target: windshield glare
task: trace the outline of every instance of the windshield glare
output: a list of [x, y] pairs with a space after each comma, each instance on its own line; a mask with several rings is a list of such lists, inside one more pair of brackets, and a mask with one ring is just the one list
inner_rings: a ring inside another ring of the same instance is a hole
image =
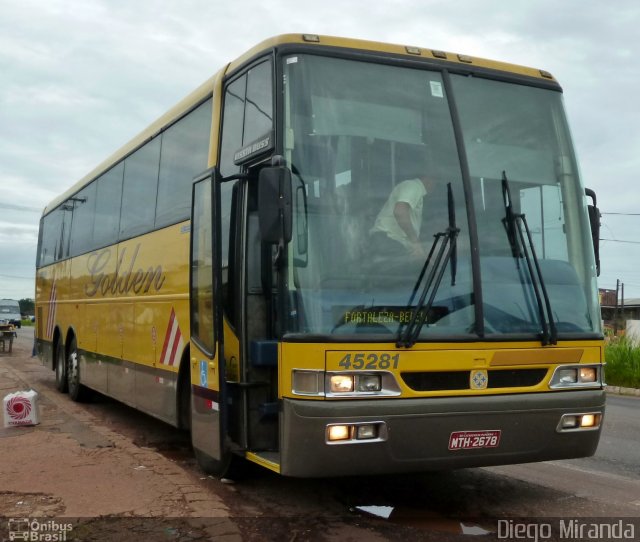
[[[452, 259], [447, 263], [419, 336], [423, 339], [474, 334], [482, 327], [487, 334], [539, 333], [541, 328], [529, 277], [511, 251], [502, 220], [506, 216], [500, 185], [503, 170], [509, 176], [519, 212], [526, 214], [542, 269], [561, 331], [593, 332], [596, 325], [594, 297], [595, 273], [585, 271], [593, 259], [585, 240], [590, 240], [582, 206], [583, 199], [562, 111], [560, 93], [470, 77], [453, 77], [453, 98], [439, 72], [308, 55], [285, 57], [285, 154], [293, 172], [294, 224], [287, 279], [293, 311], [289, 331], [337, 336], [358, 333], [380, 335], [381, 340], [393, 340], [400, 326], [411, 318], [410, 298], [436, 235], [446, 232], [453, 217], [459, 230]], [[468, 212], [449, 102], [454, 99], [460, 114], [477, 221], [484, 320], [478, 327], [473, 286]], [[582, 304], [576, 312], [575, 298]]]

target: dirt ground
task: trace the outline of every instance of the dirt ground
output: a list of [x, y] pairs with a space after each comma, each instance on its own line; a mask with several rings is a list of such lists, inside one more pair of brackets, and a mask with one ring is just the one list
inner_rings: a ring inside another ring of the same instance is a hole
[[[322, 497], [315, 503], [315, 484], [296, 486], [289, 499], [287, 486], [277, 477], [266, 479], [264, 492], [204, 475], [197, 467], [190, 448], [189, 435], [98, 394], [90, 403], [75, 403], [55, 389], [53, 373], [32, 356], [33, 329], [19, 329], [12, 353], [0, 353], [0, 399], [15, 391], [33, 389], [38, 392], [40, 422], [37, 426], [0, 428], [0, 540], [99, 541], [191, 541], [200, 540], [261, 542], [266, 541], [402, 541], [417, 539], [406, 534], [412, 530], [350, 513], [346, 505]], [[447, 534], [421, 532], [419, 540], [450, 540]], [[312, 499], [297, 499], [309, 492], [314, 494]], [[256, 478], [272, 474], [261, 469]]]
[[[0, 518], [9, 518], [0, 522], [0, 533], [7, 535], [9, 519], [40, 518], [41, 523], [50, 518], [72, 522], [73, 530], [66, 533], [66, 540], [201, 540], [214, 538], [218, 540], [242, 540], [240, 531], [235, 523], [229, 519], [229, 509], [221, 497], [202, 485], [201, 475], [197, 476], [154, 448], [142, 445], [125, 432], [113, 429], [93, 415], [88, 405], [76, 404], [53, 388], [53, 373], [42, 366], [39, 360], [31, 357], [32, 329], [22, 329], [11, 353], [0, 353], [0, 397], [19, 390], [35, 389], [38, 393], [40, 424], [36, 426], [0, 428]], [[207, 480], [209, 484], [216, 482], [223, 493], [224, 487], [220, 481]], [[184, 445], [185, 435], [180, 435]]]

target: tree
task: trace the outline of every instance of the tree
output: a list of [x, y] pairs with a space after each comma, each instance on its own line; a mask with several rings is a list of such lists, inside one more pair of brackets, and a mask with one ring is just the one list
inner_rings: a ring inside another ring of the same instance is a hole
[[19, 299], [20, 310], [21, 314], [26, 315], [33, 316], [35, 313], [35, 304], [33, 299], [29, 298]]

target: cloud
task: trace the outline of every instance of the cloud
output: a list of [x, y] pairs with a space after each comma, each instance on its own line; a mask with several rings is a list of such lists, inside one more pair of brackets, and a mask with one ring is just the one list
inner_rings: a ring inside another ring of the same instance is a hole
[[[285, 32], [310, 32], [428, 47], [490, 58], [547, 69], [557, 77], [564, 89], [568, 114], [585, 184], [597, 190], [602, 210], [628, 211], [636, 206], [637, 178], [640, 168], [640, 109], [635, 102], [640, 83], [635, 64], [639, 51], [640, 4], [632, 0], [621, 0], [614, 3], [588, 3], [581, 0], [512, 1], [496, 0], [450, 2], [442, 0], [387, 0], [383, 2], [325, 0], [321, 3], [290, 0], [227, 2], [204, 0], [161, 1], [89, 0], [74, 3], [67, 0], [3, 2], [0, 34], [0, 178], [4, 196], [0, 214], [2, 239], [11, 239], [8, 228], [37, 226], [40, 210], [51, 198], [65, 190], [213, 73], [262, 39]], [[603, 259], [604, 281], [610, 281], [611, 268], [624, 271], [618, 250], [611, 242]], [[11, 253], [33, 262], [34, 247], [24, 252], [14, 242]], [[610, 222], [617, 236], [624, 237], [618, 223]]]

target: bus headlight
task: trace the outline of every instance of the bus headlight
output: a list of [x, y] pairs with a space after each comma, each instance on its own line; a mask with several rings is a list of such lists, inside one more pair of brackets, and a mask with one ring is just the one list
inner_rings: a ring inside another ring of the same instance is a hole
[[597, 378], [597, 372], [596, 368], [592, 367], [582, 367], [579, 372], [580, 378], [580, 382], [584, 383], [591, 382], [595, 382]]
[[354, 375], [349, 375], [338, 374], [330, 376], [330, 393], [350, 393], [354, 391]]
[[377, 392], [381, 390], [381, 380], [380, 375], [374, 374], [363, 374], [361, 375], [356, 375], [356, 391], [363, 392]]
[[549, 385], [551, 389], [567, 389], [579, 387], [599, 387], [603, 384], [601, 376], [602, 368], [600, 365], [590, 365], [586, 366], [578, 365], [572, 366], [561, 366], [557, 367], [550, 381]]

